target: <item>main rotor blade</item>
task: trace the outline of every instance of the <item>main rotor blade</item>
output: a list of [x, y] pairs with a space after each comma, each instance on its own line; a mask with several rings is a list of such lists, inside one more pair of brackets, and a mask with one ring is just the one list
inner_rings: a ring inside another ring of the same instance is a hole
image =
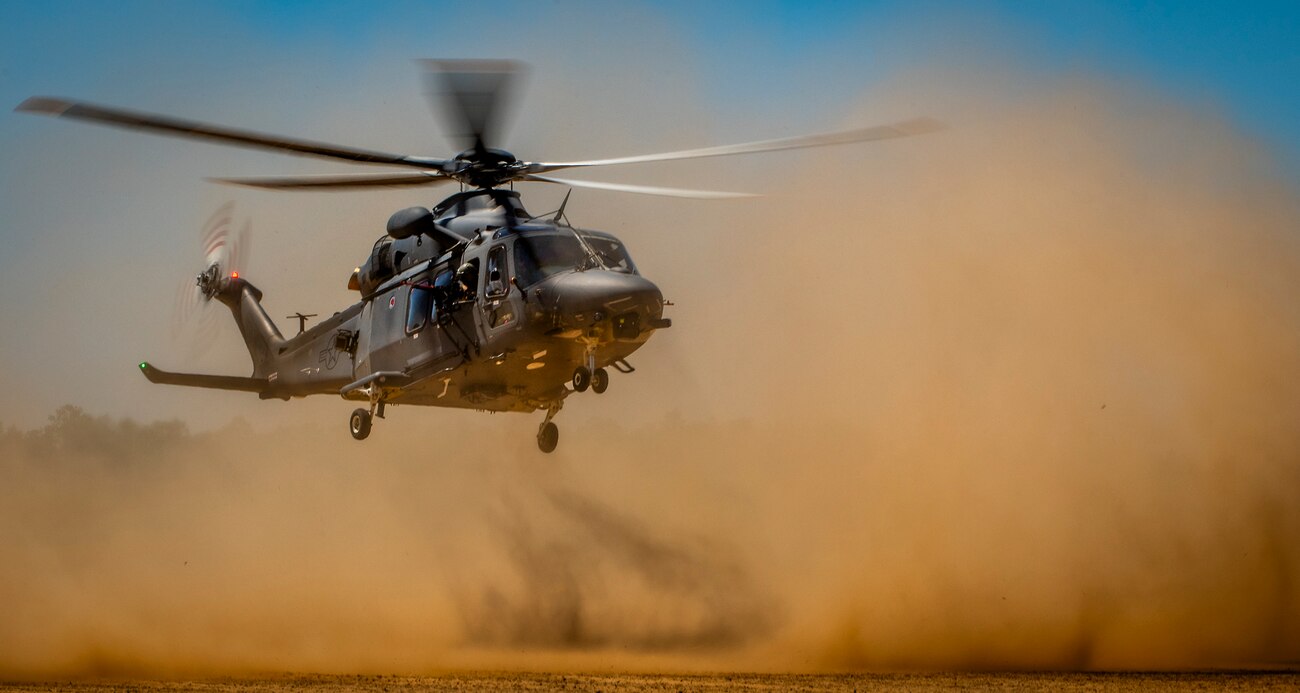
[[398, 172], [367, 175], [328, 175], [264, 178], [208, 178], [210, 182], [248, 187], [276, 190], [340, 190], [385, 187], [405, 187], [434, 185], [455, 180], [436, 171], [425, 171], [412, 173]]
[[48, 97], [31, 97], [14, 110], [67, 118], [179, 137], [207, 140], [219, 143], [370, 164], [398, 165], [432, 169], [441, 168], [445, 160], [400, 155], [269, 135], [212, 125], [165, 116]]
[[527, 72], [524, 63], [508, 60], [422, 60], [435, 109], [443, 114], [448, 134], [466, 148], [482, 149], [498, 142], [499, 131], [512, 111], [517, 82]]
[[756, 197], [757, 195], [749, 193], [697, 190], [670, 188], [602, 182], [566, 179], [560, 179], [530, 174], [523, 177], [522, 180], [552, 183], [575, 187], [650, 195], [695, 199], [730, 199]]
[[546, 172], [568, 168], [601, 166], [702, 158], [826, 146], [919, 135], [944, 129], [943, 124], [928, 118], [919, 118], [894, 124], [818, 134], [664, 153], [585, 161], [553, 163], [530, 163], [528, 171], [536, 173]]

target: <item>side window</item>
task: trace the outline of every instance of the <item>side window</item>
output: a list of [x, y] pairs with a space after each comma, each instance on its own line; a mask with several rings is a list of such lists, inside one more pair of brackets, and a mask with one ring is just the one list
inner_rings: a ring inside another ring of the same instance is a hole
[[406, 323], [406, 333], [412, 333], [418, 331], [424, 327], [429, 321], [434, 303], [432, 290], [429, 286], [417, 285], [411, 287], [408, 303], [408, 311]]
[[498, 297], [503, 296], [507, 293], [508, 281], [506, 266], [506, 249], [503, 244], [492, 248], [487, 261], [487, 273], [485, 287], [485, 296], [490, 297]]
[[451, 269], [447, 269], [438, 273], [434, 281], [434, 285], [435, 289], [444, 294], [448, 294], [452, 291], [453, 273]]
[[433, 304], [431, 308], [431, 319], [434, 323], [441, 324], [445, 317], [450, 315], [452, 304], [457, 298], [455, 294], [454, 275], [451, 269], [444, 269], [436, 275], [432, 285]]

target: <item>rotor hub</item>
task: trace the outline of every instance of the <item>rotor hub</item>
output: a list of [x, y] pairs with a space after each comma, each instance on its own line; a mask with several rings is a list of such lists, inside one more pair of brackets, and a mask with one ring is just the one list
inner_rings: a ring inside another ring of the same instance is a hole
[[460, 182], [476, 188], [492, 188], [517, 179], [525, 173], [527, 166], [509, 152], [501, 149], [476, 147], [459, 153], [452, 161], [453, 165], [450, 171], [445, 171], [446, 174]]
[[214, 263], [196, 276], [196, 284], [204, 296], [209, 299], [212, 298], [221, 291], [224, 277], [218, 263]]

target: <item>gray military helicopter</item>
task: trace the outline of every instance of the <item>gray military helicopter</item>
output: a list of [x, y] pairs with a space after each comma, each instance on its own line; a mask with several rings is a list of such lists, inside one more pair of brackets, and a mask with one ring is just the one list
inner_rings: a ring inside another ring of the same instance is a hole
[[195, 280], [203, 300], [217, 300], [232, 311], [253, 363], [251, 377], [173, 373], [143, 362], [138, 367], [152, 383], [254, 392], [264, 399], [329, 394], [368, 404], [352, 412], [348, 425], [355, 440], [365, 439], [387, 404], [457, 407], [488, 411], [547, 412], [536, 433], [539, 449], [549, 453], [557, 447], [559, 432], [553, 420], [568, 396], [590, 390], [603, 394], [610, 384], [609, 369], [632, 374], [628, 358], [657, 331], [671, 326], [660, 289], [640, 274], [622, 241], [609, 233], [572, 226], [565, 215], [568, 193], [557, 211], [537, 216], [526, 211], [513, 183], [530, 181], [591, 189], [698, 199], [736, 198], [745, 194], [629, 185], [551, 177], [555, 170], [690, 159], [852, 143], [928, 133], [942, 127], [925, 117], [884, 126], [665, 153], [571, 162], [525, 162], [492, 146], [523, 66], [512, 61], [423, 61], [453, 136], [468, 147], [452, 158], [407, 156], [255, 133], [162, 116], [49, 97], [30, 97], [15, 110], [200, 140], [397, 169], [375, 174], [215, 180], [222, 183], [274, 190], [344, 190], [460, 184], [461, 189], [430, 208], [419, 206], [396, 211], [347, 286], [360, 293], [358, 301], [307, 329], [300, 313], [300, 333], [286, 339], [259, 303], [263, 295], [222, 255], [214, 256]]

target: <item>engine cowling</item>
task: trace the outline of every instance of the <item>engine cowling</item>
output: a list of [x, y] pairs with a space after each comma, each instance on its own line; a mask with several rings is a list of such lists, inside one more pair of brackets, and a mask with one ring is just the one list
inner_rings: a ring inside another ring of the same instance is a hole
[[349, 287], [359, 291], [364, 295], [369, 295], [387, 280], [418, 263], [434, 258], [442, 254], [443, 246], [423, 233], [396, 240], [386, 235], [379, 238], [375, 243], [369, 256], [354, 273], [355, 282], [349, 281]]
[[432, 237], [435, 229], [433, 213], [429, 209], [417, 206], [400, 210], [391, 215], [387, 225], [387, 233], [393, 240], [400, 240], [422, 234]]

